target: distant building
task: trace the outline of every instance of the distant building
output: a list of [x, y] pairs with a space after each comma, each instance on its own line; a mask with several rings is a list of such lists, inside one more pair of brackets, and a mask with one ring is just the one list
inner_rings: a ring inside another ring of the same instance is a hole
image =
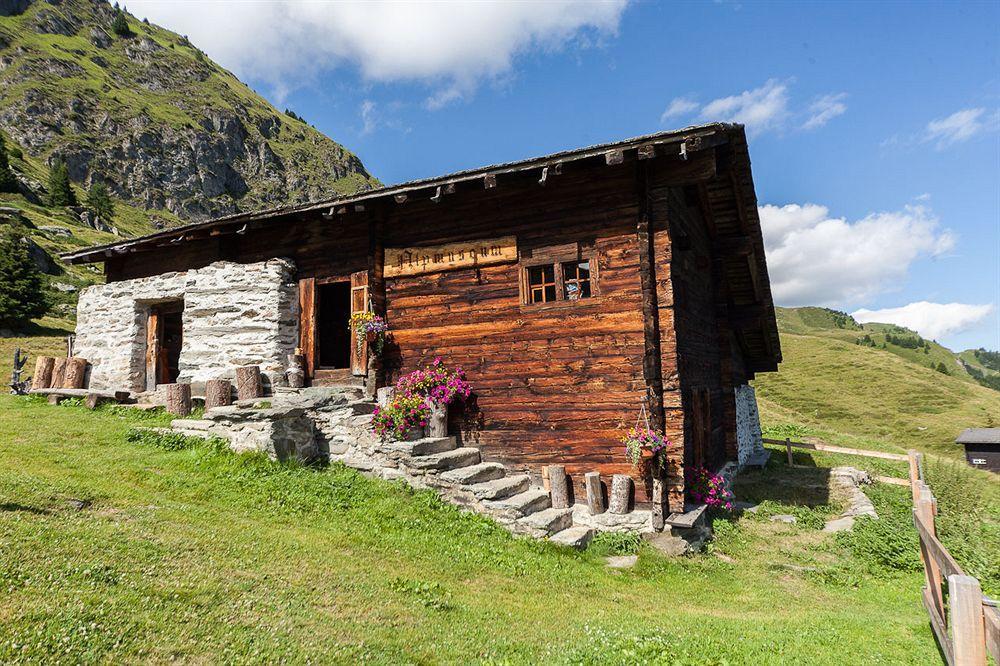
[[1000, 473], [1000, 428], [972, 428], [964, 430], [955, 442], [962, 444], [965, 448], [967, 462], [974, 467]]

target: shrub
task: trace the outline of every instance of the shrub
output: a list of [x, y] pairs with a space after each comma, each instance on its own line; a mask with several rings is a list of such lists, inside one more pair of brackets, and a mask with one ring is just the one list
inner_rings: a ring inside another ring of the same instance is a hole
[[29, 323], [32, 319], [42, 316], [47, 312], [48, 304], [44, 294], [42, 277], [29, 255], [28, 250], [20, 235], [14, 234], [0, 235], [0, 327], [18, 329]]
[[728, 489], [724, 478], [720, 475], [711, 473], [703, 467], [687, 468], [685, 472], [685, 481], [688, 494], [696, 502], [704, 502], [711, 510], [732, 510], [734, 498], [732, 491]]
[[53, 163], [49, 173], [48, 188], [48, 205], [54, 207], [73, 206], [78, 204], [75, 194], [70, 184], [68, 168], [63, 160], [57, 158]]
[[9, 165], [7, 147], [1, 134], [0, 137], [0, 192], [5, 192], [14, 193], [18, 192], [18, 183]]

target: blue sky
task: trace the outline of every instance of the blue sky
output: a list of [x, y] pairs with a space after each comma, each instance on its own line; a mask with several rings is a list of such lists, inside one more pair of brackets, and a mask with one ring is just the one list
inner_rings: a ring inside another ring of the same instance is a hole
[[281, 108], [289, 107], [356, 153], [382, 182], [391, 183], [713, 120], [746, 121], [777, 304], [819, 304], [858, 313], [859, 318], [902, 323], [957, 349], [1000, 344], [1000, 3], [630, 3], [620, 2], [375, 4], [217, 1], [196, 12], [177, 0], [143, 0], [129, 3], [130, 11], [183, 34]]

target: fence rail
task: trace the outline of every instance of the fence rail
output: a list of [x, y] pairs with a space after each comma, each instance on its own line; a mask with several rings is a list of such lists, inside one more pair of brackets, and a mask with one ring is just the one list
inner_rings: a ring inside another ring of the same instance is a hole
[[965, 573], [936, 536], [935, 518], [937, 514], [937, 501], [924, 479], [922, 454], [910, 450], [906, 456], [909, 466], [909, 477], [913, 503], [914, 524], [918, 534], [926, 584], [922, 591], [922, 599], [929, 616], [930, 624], [947, 663], [951, 666], [985, 666], [988, 651], [996, 663], [1000, 664], [1000, 611], [984, 598], [979, 581]]
[[899, 461], [908, 461], [908, 456], [901, 454], [896, 454], [885, 452], [855, 449], [824, 444], [798, 442], [787, 439], [782, 440], [778, 439], [763, 438], [763, 442], [785, 446], [787, 452], [789, 465], [792, 465], [792, 448], [799, 448], [824, 452], [845, 454]]

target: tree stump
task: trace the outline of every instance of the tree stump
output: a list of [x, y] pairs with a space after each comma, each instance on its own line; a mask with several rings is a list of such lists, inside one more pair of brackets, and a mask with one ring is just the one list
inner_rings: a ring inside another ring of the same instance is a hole
[[34, 374], [32, 380], [32, 390], [51, 388], [52, 377], [55, 361], [55, 357], [41, 356], [36, 359], [36, 364]]
[[54, 359], [54, 363], [50, 386], [53, 388], [63, 388], [63, 384], [65, 380], [66, 368], [68, 359], [64, 357], [59, 357]]
[[66, 358], [65, 374], [62, 388], [79, 389], [84, 388], [86, 376], [87, 360], [79, 357]]
[[601, 482], [601, 477], [599, 472], [589, 472], [585, 474], [585, 483], [588, 507], [591, 515], [596, 515], [604, 513], [605, 507]]
[[191, 412], [192, 407], [191, 390], [190, 384], [175, 383], [166, 385], [166, 409], [168, 413], [180, 416], [188, 416]]
[[300, 388], [304, 387], [305, 381], [305, 357], [301, 354], [292, 354], [287, 356], [288, 368], [286, 375], [289, 387], [294, 388]]
[[548, 474], [552, 509], [564, 509], [569, 507], [569, 493], [567, 476], [563, 465], [548, 465]]
[[630, 492], [632, 480], [628, 475], [616, 474], [613, 477], [608, 509], [610, 513], [620, 515], [628, 513]]
[[263, 388], [260, 370], [259, 366], [243, 366], [236, 369], [237, 394], [238, 400], [250, 400], [263, 397]]
[[395, 387], [388, 386], [390, 387], [382, 387], [377, 389], [377, 403], [379, 407], [386, 408], [393, 400], [395, 392]]
[[447, 436], [448, 427], [447, 420], [447, 405], [432, 402], [431, 405], [427, 428], [427, 437], [442, 438]]
[[205, 409], [208, 410], [217, 407], [230, 405], [232, 401], [232, 385], [229, 380], [214, 379], [206, 381], [205, 390]]
[[50, 394], [48, 397], [48, 404], [53, 405], [59, 405], [65, 397], [57, 394]]
[[665, 485], [663, 479], [659, 476], [654, 476], [652, 484], [652, 507], [651, 518], [653, 530], [662, 531], [665, 526]]

